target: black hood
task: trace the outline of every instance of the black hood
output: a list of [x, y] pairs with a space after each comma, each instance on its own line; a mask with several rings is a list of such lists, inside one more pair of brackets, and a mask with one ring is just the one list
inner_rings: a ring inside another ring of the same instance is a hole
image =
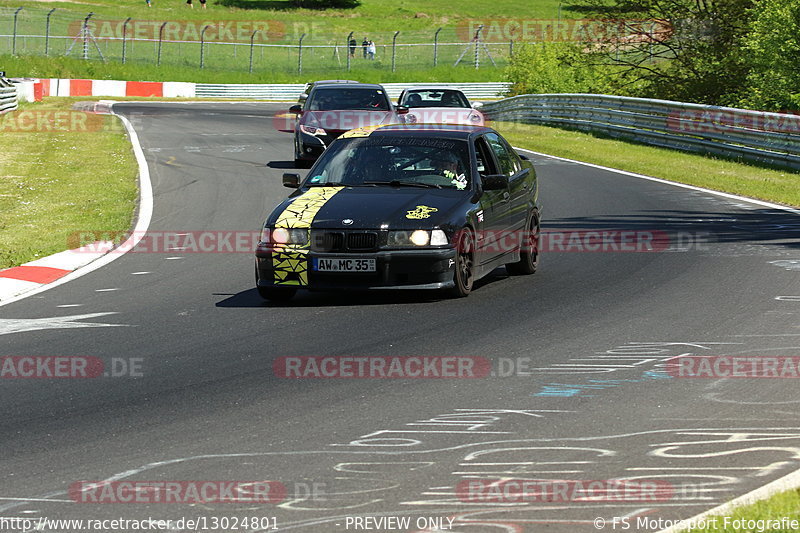
[[[448, 189], [439, 190], [408, 187], [376, 186], [378, 187], [344, 187], [324, 203], [318, 210], [313, 219], [312, 228], [339, 229], [380, 229], [384, 225], [389, 225], [384, 229], [426, 229], [451, 223], [451, 218], [464, 206], [469, 203], [471, 192]], [[277, 208], [270, 217], [269, 222], [273, 223], [294, 197]], [[345, 219], [352, 223], [344, 223]]]

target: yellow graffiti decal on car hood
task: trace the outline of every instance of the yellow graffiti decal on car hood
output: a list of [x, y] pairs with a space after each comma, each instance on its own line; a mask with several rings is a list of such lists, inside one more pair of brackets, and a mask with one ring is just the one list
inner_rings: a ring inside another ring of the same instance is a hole
[[370, 136], [372, 132], [379, 128], [383, 127], [385, 125], [375, 125], [371, 126], [366, 126], [353, 129], [344, 133], [339, 137], [343, 138], [366, 137]]
[[431, 213], [438, 211], [437, 208], [421, 205], [417, 205], [416, 209], [407, 211], [406, 219], [422, 219], [429, 218]]
[[[343, 187], [313, 187], [297, 198], [281, 213], [275, 223], [275, 228], [296, 228], [307, 229], [310, 239], [310, 230], [313, 219], [324, 204]], [[308, 262], [307, 255], [310, 248], [309, 244], [303, 245], [274, 245], [272, 257], [275, 285], [281, 285], [304, 286], [308, 285]]]

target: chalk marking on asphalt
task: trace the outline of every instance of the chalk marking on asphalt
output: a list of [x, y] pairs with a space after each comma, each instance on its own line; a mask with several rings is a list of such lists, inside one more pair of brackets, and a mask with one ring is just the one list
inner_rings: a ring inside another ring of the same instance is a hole
[[0, 302], [0, 307], [7, 305], [50, 289], [83, 276], [100, 268], [123, 256], [126, 251], [134, 248], [147, 232], [153, 213], [153, 192], [149, 169], [137, 133], [128, 119], [122, 115], [115, 115], [120, 119], [127, 130], [139, 169], [139, 205], [135, 227], [127, 241], [120, 246], [124, 250], [119, 253], [107, 254], [87, 265], [77, 269], [55, 281], [5, 301]]
[[116, 312], [103, 312], [59, 317], [53, 317], [33, 319], [0, 319], [0, 335], [23, 332], [50, 329], [64, 329], [77, 328], [100, 327], [123, 327], [127, 324], [116, 324], [89, 322], [76, 322], [80, 320], [94, 318], [116, 314]]

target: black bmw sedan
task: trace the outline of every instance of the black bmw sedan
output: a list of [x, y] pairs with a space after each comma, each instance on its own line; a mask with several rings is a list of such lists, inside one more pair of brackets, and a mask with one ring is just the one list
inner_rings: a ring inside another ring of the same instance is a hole
[[288, 300], [300, 289], [318, 290], [355, 289], [439, 289], [456, 296], [468, 296], [475, 281], [503, 264], [511, 274], [531, 274], [536, 271], [539, 255], [540, 211], [536, 173], [530, 161], [519, 156], [497, 132], [487, 127], [425, 124], [379, 126], [352, 130], [339, 137], [320, 157], [303, 180], [296, 174], [283, 174], [283, 185], [297, 190], [275, 208], [265, 221], [256, 253], [256, 286], [262, 297], [272, 300]]

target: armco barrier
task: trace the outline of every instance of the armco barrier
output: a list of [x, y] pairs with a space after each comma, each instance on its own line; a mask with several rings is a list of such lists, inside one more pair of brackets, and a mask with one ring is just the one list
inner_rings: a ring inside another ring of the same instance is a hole
[[[305, 84], [203, 84], [197, 83], [195, 89], [197, 97], [236, 98], [253, 98], [280, 101], [296, 101], [304, 89]], [[430, 84], [439, 87], [447, 87], [461, 90], [471, 100], [497, 99], [507, 92], [511, 84], [503, 82], [478, 82], [476, 83], [456, 83]], [[414, 86], [426, 84], [418, 83], [387, 83], [383, 85], [391, 99], [396, 99], [404, 89]]]
[[670, 101], [590, 94], [536, 94], [518, 96], [485, 104], [482, 110], [490, 120], [573, 127], [649, 144], [687, 151], [702, 152], [763, 162], [800, 170], [800, 116]]
[[17, 90], [15, 86], [9, 81], [0, 77], [0, 114], [2, 114], [17, 109], [18, 105]]

